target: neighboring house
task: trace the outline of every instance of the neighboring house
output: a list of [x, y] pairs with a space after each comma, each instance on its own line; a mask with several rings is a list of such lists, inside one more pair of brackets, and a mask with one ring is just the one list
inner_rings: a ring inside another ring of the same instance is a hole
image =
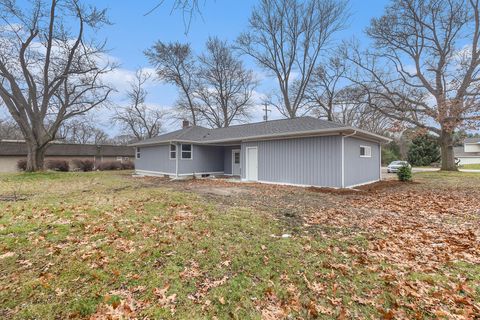
[[136, 148], [136, 173], [142, 175], [164, 175], [176, 177], [190, 176], [223, 175], [239, 176], [243, 181], [255, 181], [269, 183], [308, 186], [349, 187], [374, 182], [381, 179], [381, 144], [391, 140], [372, 133], [339, 124], [310, 117], [297, 118], [231, 126], [227, 128], [211, 129], [185, 124], [183, 129], [133, 144]]
[[[96, 162], [111, 161], [121, 161], [134, 160], [134, 148], [126, 146], [106, 145], [74, 144], [60, 143], [51, 143], [46, 152], [45, 156], [45, 160], [62, 159], [70, 161], [77, 159], [88, 159]], [[27, 155], [27, 149], [25, 141], [0, 140], [0, 172], [13, 172], [17, 171], [17, 162], [22, 159], [26, 159]]]
[[466, 138], [464, 142], [464, 146], [456, 147], [454, 149], [454, 155], [460, 165], [473, 164], [480, 164], [480, 138]]

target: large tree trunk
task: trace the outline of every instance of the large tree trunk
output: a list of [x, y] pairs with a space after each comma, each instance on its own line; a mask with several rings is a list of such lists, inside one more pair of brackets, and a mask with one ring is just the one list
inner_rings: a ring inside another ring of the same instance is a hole
[[453, 135], [450, 131], [442, 130], [439, 141], [440, 141], [441, 153], [441, 170], [450, 171], [458, 171], [455, 161], [453, 147], [454, 143], [453, 142]]
[[36, 143], [28, 142], [27, 140], [27, 152], [28, 150], [27, 159], [27, 164], [26, 171], [29, 172], [33, 172], [40, 171], [44, 169], [44, 159], [45, 155], [46, 147], [39, 147]]

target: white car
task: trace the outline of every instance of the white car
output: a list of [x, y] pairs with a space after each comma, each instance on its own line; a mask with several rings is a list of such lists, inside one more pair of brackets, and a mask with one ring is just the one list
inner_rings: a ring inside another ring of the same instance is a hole
[[394, 173], [398, 172], [399, 169], [404, 166], [407, 166], [411, 168], [411, 165], [406, 161], [392, 161], [387, 167], [387, 172], [390, 173]]

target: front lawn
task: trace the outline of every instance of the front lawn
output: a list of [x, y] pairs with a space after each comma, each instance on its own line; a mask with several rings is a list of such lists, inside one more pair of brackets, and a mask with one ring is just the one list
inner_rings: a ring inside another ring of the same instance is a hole
[[463, 169], [467, 169], [480, 170], [480, 164], [465, 164], [467, 165], [462, 165], [461, 168]]
[[351, 191], [273, 186], [202, 180], [174, 182], [158, 178], [132, 178], [128, 172], [96, 172], [92, 173], [52, 173], [0, 175], [0, 319], [143, 319], [214, 319], [302, 319], [315, 318], [326, 319], [417, 318], [472, 319], [480, 313], [480, 174], [431, 172], [415, 174], [415, 182], [403, 184], [392, 181]]

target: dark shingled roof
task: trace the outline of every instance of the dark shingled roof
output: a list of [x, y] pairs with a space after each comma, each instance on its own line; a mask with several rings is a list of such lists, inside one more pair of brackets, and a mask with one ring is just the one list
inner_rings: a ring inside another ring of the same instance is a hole
[[457, 157], [480, 157], [480, 152], [466, 152], [465, 153], [463, 145], [458, 147], [454, 147], [454, 156]]
[[[286, 136], [310, 132], [327, 131], [338, 131], [350, 129], [355, 129], [333, 122], [310, 117], [301, 117], [292, 119], [285, 119], [231, 126], [226, 128], [208, 129], [203, 127], [197, 126], [190, 127], [165, 134], [133, 144], [134, 146], [151, 145], [171, 142], [172, 141], [182, 141], [202, 143], [232, 142], [263, 137]], [[387, 138], [381, 137], [371, 133], [363, 132], [376, 137], [381, 140], [388, 140]]]
[[464, 141], [464, 143], [473, 144], [478, 144], [476, 143], [480, 144], [480, 138], [466, 138]]
[[[114, 157], [118, 156], [129, 157], [134, 157], [134, 148], [128, 146], [106, 145], [76, 144], [71, 144], [53, 143], [46, 149], [46, 156], [79, 156], [77, 157], [86, 156], [101, 156]], [[26, 143], [24, 142], [4, 141], [0, 141], [0, 156], [26, 156], [27, 152]]]

